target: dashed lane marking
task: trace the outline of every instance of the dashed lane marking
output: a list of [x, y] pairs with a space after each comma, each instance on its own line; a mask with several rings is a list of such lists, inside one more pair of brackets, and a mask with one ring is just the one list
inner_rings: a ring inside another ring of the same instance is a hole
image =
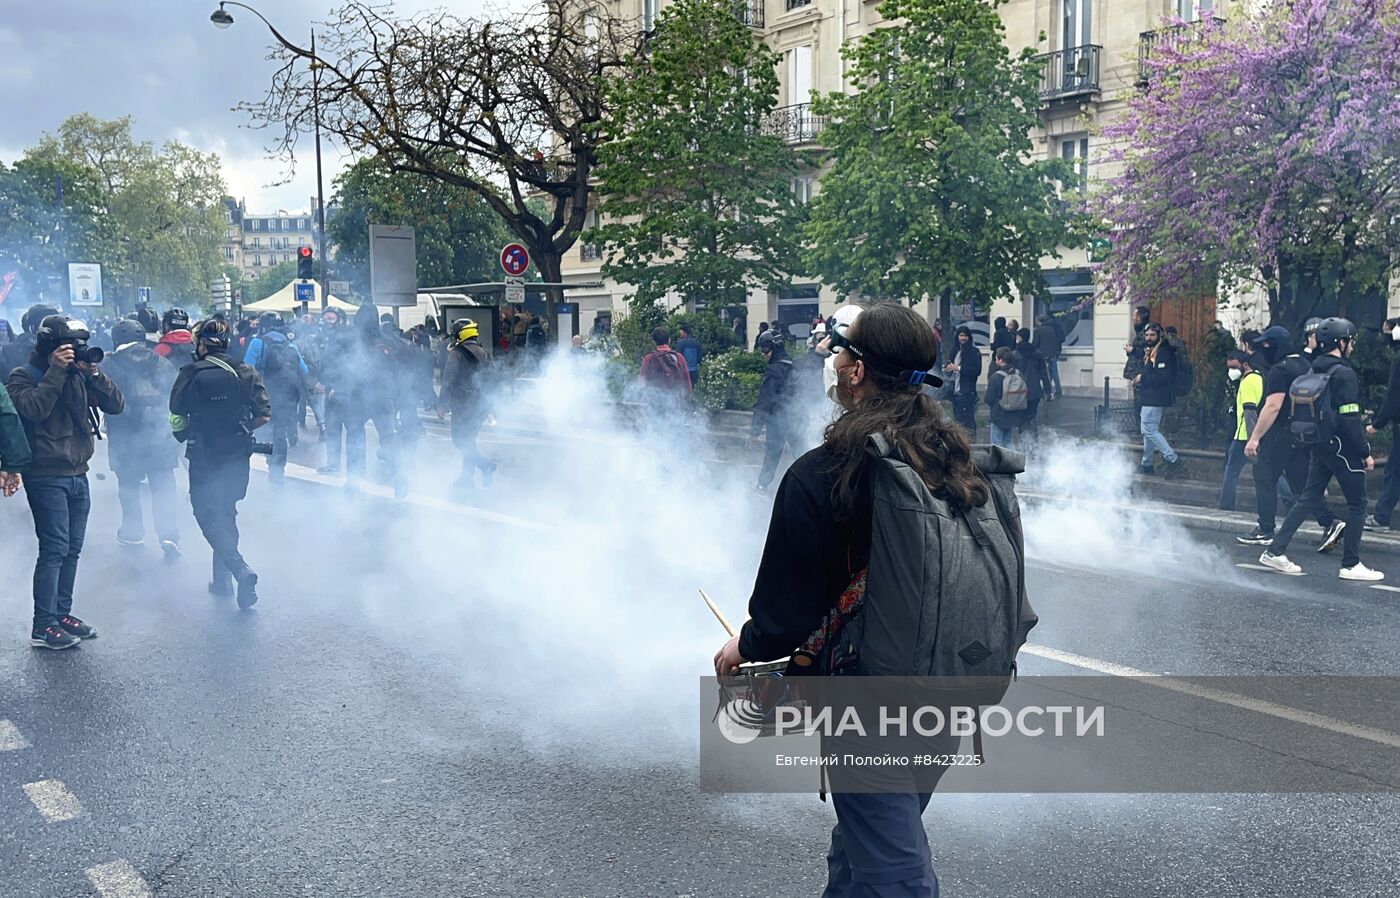
[[136, 869], [127, 860], [118, 860], [86, 869], [85, 874], [102, 898], [151, 898], [154, 894]]
[[1045, 659], [1111, 676], [1137, 678], [1144, 684], [1256, 713], [1262, 714], [1395, 748], [1400, 748], [1400, 735], [1369, 727], [1353, 724], [1323, 715], [1282, 705], [1272, 702], [1164, 676], [1159, 674], [1038, 645], [1027, 644], [1021, 650]]
[[83, 812], [77, 797], [59, 780], [46, 780], [23, 785], [23, 789], [30, 800], [43, 816], [50, 822], [65, 822], [81, 816]]
[[30, 744], [23, 736], [15, 725], [7, 719], [0, 719], [0, 751], [14, 751], [29, 748]]
[[1296, 574], [1290, 574], [1263, 565], [1247, 563], [1237, 563], [1236, 567], [1244, 569], [1260, 571], [1288, 576], [1305, 576], [1307, 571], [1303, 571]]
[[1370, 588], [1384, 591], [1400, 593], [1400, 587], [1376, 584], [1372, 584]]

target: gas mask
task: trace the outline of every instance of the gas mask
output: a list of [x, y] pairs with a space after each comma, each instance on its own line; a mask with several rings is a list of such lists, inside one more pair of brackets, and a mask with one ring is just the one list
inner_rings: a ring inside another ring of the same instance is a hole
[[[836, 357], [837, 353], [832, 353], [825, 358], [822, 375], [824, 390], [828, 398], [833, 402], [839, 404], [836, 391], [837, 385]], [[839, 333], [844, 335], [861, 310], [860, 306], [843, 304], [836, 312], [834, 330]]]

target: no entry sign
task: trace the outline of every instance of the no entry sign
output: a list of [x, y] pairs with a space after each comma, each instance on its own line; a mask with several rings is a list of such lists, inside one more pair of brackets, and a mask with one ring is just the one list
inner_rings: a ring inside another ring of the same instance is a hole
[[504, 247], [501, 252], [500, 259], [501, 266], [507, 275], [517, 277], [523, 275], [528, 268], [530, 263], [528, 251], [521, 244], [513, 243]]

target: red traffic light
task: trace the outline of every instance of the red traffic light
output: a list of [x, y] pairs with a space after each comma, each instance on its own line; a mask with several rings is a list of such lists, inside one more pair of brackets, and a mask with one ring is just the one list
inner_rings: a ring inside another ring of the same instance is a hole
[[311, 258], [313, 254], [312, 248], [308, 246], [304, 246], [299, 249], [299, 255], [304, 258]]

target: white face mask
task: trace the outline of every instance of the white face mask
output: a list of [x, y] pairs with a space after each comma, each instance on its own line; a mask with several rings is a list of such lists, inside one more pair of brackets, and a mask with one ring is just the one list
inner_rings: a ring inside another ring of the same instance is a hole
[[1397, 324], [1391, 331], [1392, 340], [1400, 343], [1400, 324]]
[[1242, 369], [1236, 368], [1232, 368], [1227, 371], [1228, 376], [1231, 381], [1239, 381], [1243, 375]]

